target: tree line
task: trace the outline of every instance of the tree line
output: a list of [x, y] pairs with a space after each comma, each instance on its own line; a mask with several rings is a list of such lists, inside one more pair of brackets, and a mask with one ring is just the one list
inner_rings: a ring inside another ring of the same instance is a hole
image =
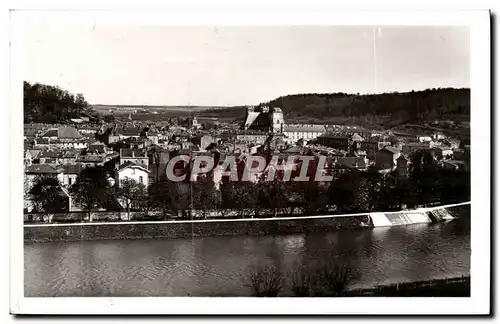
[[[154, 183], [147, 187], [130, 179], [121, 180], [120, 186], [113, 186], [107, 181], [105, 168], [85, 168], [69, 190], [74, 201], [91, 217], [91, 211], [100, 208], [110, 211], [124, 210], [128, 212], [137, 211], [147, 215], [154, 211], [160, 212], [160, 219], [175, 218], [191, 218], [189, 210], [197, 210], [205, 219], [213, 211], [218, 211], [222, 217], [228, 217], [228, 211], [236, 211], [239, 217], [264, 217], [282, 215], [292, 216], [296, 214], [307, 215], [320, 214], [335, 211], [341, 213], [354, 213], [396, 210], [431, 204], [442, 204], [466, 201], [470, 200], [470, 175], [468, 171], [451, 170], [440, 168], [428, 151], [418, 151], [412, 157], [408, 177], [399, 177], [395, 174], [382, 174], [372, 167], [365, 171], [332, 167], [326, 172], [334, 178], [331, 182], [304, 181], [282, 181], [284, 171], [278, 170], [272, 182], [262, 178], [255, 182], [241, 181], [232, 181], [227, 177], [223, 177], [218, 189], [214, 182], [213, 173], [202, 174], [195, 182], [176, 182], [165, 180]], [[38, 177], [28, 194], [28, 198], [33, 201], [36, 211], [50, 213], [56, 211], [56, 206], [62, 206], [56, 179], [49, 177]], [[312, 164], [307, 172], [312, 176], [315, 172], [316, 165]]]
[[24, 82], [23, 90], [24, 94], [24, 123], [63, 123], [72, 118], [79, 118], [83, 112], [95, 118], [96, 114], [90, 107], [82, 94], [72, 94], [65, 90], [58, 87], [37, 83]]
[[[470, 116], [470, 89], [440, 88], [398, 93], [398, 92], [378, 94], [315, 93], [286, 95], [258, 105], [262, 106], [281, 107], [286, 119], [322, 120], [334, 118], [348, 122], [354, 122], [362, 124], [382, 124], [388, 121], [393, 124], [397, 123], [427, 121], [439, 119], [449, 119], [455, 115]], [[244, 118], [245, 108], [232, 107], [204, 112], [207, 116], [239, 118]]]

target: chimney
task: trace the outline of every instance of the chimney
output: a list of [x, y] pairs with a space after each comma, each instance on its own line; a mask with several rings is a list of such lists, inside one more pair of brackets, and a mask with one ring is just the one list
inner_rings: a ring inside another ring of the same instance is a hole
[[135, 157], [135, 152], [132, 148], [132, 157]]

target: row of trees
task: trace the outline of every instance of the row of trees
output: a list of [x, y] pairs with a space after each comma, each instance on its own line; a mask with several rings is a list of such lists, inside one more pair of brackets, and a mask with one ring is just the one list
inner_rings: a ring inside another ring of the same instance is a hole
[[[258, 217], [268, 213], [291, 215], [298, 212], [302, 214], [317, 214], [329, 212], [333, 209], [341, 213], [358, 212], [383, 211], [436, 203], [449, 203], [470, 200], [470, 173], [465, 171], [440, 169], [428, 152], [418, 152], [413, 156], [408, 177], [400, 177], [390, 174], [380, 174], [375, 168], [370, 168], [366, 171], [333, 169], [328, 172], [334, 177], [331, 182], [302, 181], [280, 181], [278, 172], [275, 181], [260, 180], [256, 182], [240, 181], [231, 181], [225, 176], [217, 189], [214, 183], [212, 173], [201, 175], [196, 182], [173, 182], [168, 180], [155, 183], [147, 188], [131, 179], [122, 180], [120, 186], [112, 187], [105, 178], [105, 170], [101, 168], [88, 168], [82, 171], [76, 182], [69, 191], [74, 201], [90, 214], [91, 210], [102, 208], [107, 210], [122, 209], [128, 211], [139, 211], [146, 214], [154, 210], [167, 217], [171, 215], [188, 218], [190, 209], [198, 210], [206, 218], [210, 211], [218, 211], [224, 217], [229, 210], [238, 211], [240, 217], [247, 217], [249, 213]], [[30, 198], [40, 211], [53, 212], [56, 208], [57, 179], [49, 178], [38, 178], [30, 192]]]

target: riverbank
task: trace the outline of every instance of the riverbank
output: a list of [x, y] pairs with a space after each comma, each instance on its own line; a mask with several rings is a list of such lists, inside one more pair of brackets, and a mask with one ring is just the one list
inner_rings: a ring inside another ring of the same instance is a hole
[[470, 276], [465, 277], [460, 277], [430, 280], [414, 282], [393, 284], [389, 285], [377, 286], [372, 288], [352, 290], [346, 292], [345, 297], [470, 297]]
[[435, 214], [469, 215], [470, 211], [470, 203], [456, 205], [435, 207], [413, 211], [405, 211], [382, 213], [374, 213], [339, 215], [303, 216], [268, 218], [218, 219], [173, 221], [127, 222], [96, 222], [65, 224], [24, 224], [24, 242], [84, 241], [95, 240], [165, 239], [214, 236], [236, 236], [240, 235], [255, 236], [265, 235], [326, 232], [347, 229], [355, 229], [371, 227], [406, 225], [421, 223], [431, 223]]

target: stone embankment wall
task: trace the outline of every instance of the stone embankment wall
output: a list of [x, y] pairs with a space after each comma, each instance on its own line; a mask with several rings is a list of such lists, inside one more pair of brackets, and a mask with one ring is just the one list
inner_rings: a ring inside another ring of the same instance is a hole
[[[101, 222], [66, 224], [24, 224], [24, 242], [82, 241], [87, 240], [125, 239], [183, 238], [190, 237], [247, 235], [254, 236], [261, 235], [326, 232], [345, 229], [353, 229], [378, 226], [370, 214], [356, 214], [354, 215], [337, 215], [284, 217], [257, 219], [230, 219], [224, 220], [218, 219], [186, 221], [143, 221], [139, 222], [133, 221]], [[449, 209], [452, 216], [467, 216], [471, 205], [466, 204], [461, 206], [438, 208], [442, 209]], [[389, 215], [390, 222], [385, 226], [406, 225], [399, 221], [395, 222]], [[117, 215], [117, 221], [120, 217], [124, 215]], [[392, 213], [383, 213], [387, 216]], [[397, 212], [398, 215], [405, 212]], [[430, 222], [425, 220], [424, 224]]]
[[294, 219], [286, 218], [260, 219], [216, 220], [181, 221], [128, 222], [85, 223], [79, 224], [30, 224], [24, 226], [24, 242], [44, 242], [117, 239], [141, 239], [164, 238], [183, 238], [187, 237], [248, 235], [252, 236], [274, 234], [308, 233], [333, 231], [343, 229], [354, 229], [369, 225], [369, 215], [360, 215], [358, 216], [324, 217], [298, 217]]

